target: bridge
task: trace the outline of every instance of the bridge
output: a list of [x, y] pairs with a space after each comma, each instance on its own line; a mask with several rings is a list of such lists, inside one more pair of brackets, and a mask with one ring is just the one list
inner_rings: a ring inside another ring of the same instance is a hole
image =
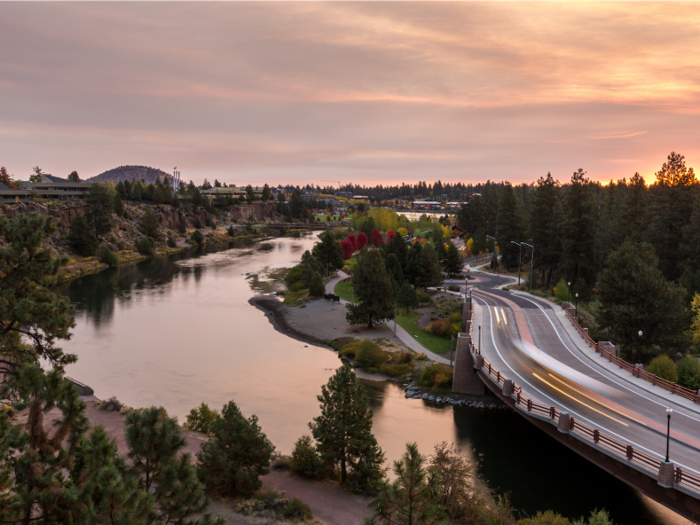
[[[700, 525], [700, 399], [697, 393], [652, 376], [617, 358], [611, 344], [592, 342], [567, 311], [549, 302], [524, 293], [495, 290], [494, 285], [507, 282], [500, 278], [481, 274], [470, 280], [470, 293], [464, 308], [465, 331], [458, 336], [453, 391], [483, 395], [487, 389], [536, 426], [574, 451], [639, 491], [695, 523]], [[667, 408], [671, 408], [669, 455], [667, 462]], [[562, 464], [562, 481], [569, 474]]]

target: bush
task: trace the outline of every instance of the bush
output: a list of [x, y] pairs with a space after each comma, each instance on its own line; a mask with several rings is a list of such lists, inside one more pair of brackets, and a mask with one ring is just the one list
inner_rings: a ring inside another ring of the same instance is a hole
[[200, 247], [203, 245], [204, 241], [204, 236], [199, 229], [198, 229], [193, 232], [191, 239], [192, 240]]
[[153, 256], [155, 253], [155, 243], [151, 237], [143, 237], [137, 241], [136, 246], [137, 251], [141, 254], [147, 256]]
[[311, 281], [309, 288], [310, 295], [314, 297], [322, 297], [325, 293], [325, 287], [322, 278], [318, 272], [314, 272]]
[[234, 237], [235, 235], [235, 231], [232, 225], [230, 225], [227, 231], [227, 232], [230, 237]]
[[678, 379], [681, 385], [694, 390], [700, 389], [700, 362], [697, 358], [690, 355], [687, 355], [677, 363], [677, 369]]
[[277, 471], [292, 470], [292, 458], [288, 456], [284, 456], [277, 458], [273, 461], [271, 465], [271, 469]]
[[379, 371], [384, 374], [393, 377], [401, 378], [414, 371], [412, 364], [408, 363], [394, 362], [387, 362], [379, 365]]
[[291, 462], [290, 466], [292, 471], [304, 477], [311, 478], [321, 478], [323, 473], [323, 468], [321, 460], [311, 436], [305, 435], [298, 439], [294, 446], [291, 458]]
[[568, 301], [569, 297], [569, 290], [565, 280], [562, 277], [554, 289], [554, 293], [557, 299], [561, 301]]
[[422, 307], [423, 304], [430, 303], [431, 299], [430, 295], [424, 292], [417, 292], [417, 299], [419, 303]]
[[356, 352], [355, 362], [355, 366], [369, 370], [377, 367], [386, 361], [386, 356], [377, 343], [369, 340], [365, 340], [360, 343]]
[[289, 286], [289, 291], [293, 292], [297, 292], [303, 289], [304, 289], [304, 283], [301, 281], [296, 281], [290, 288]]
[[185, 425], [190, 429], [197, 432], [201, 432], [205, 434], [209, 434], [212, 423], [219, 417], [218, 411], [209, 409], [208, 405], [202, 402], [200, 406], [192, 409], [186, 418], [186, 422]]
[[147, 209], [140, 220], [139, 227], [142, 233], [146, 236], [155, 237], [159, 236], [158, 235], [160, 224], [158, 219], [154, 212], [150, 209]]
[[419, 381], [420, 385], [428, 387], [451, 388], [452, 384], [453, 370], [450, 366], [435, 363], [435, 364], [425, 368], [421, 374]]
[[168, 237], [167, 242], [167, 246], [170, 248], [176, 248], [177, 246], [177, 244], [174, 238], [172, 237]]
[[193, 224], [194, 228], [199, 229], [201, 229], [203, 226], [200, 218], [198, 216], [194, 218]]
[[653, 359], [645, 371], [672, 382], [678, 382], [678, 376], [675, 363], [667, 355], [663, 354]]
[[212, 219], [208, 216], [205, 219], [205, 225], [208, 227], [212, 227], [213, 223], [214, 224]]
[[306, 503], [295, 497], [294, 497], [286, 501], [286, 504], [283, 504], [279, 510], [283, 517], [287, 519], [300, 520], [309, 520], [313, 519], [313, 514], [311, 508]]
[[182, 234], [186, 233], [187, 226], [186, 223], [185, 218], [181, 215], [180, 214], [178, 228], [178, 232]]
[[303, 275], [303, 269], [302, 265], [297, 265], [288, 270], [284, 278], [286, 284], [291, 290], [291, 286], [297, 282], [302, 281]]
[[100, 410], [112, 412], [119, 412], [125, 406], [115, 397], [117, 396], [112, 396], [109, 400], [101, 402], [97, 404]]
[[442, 319], [449, 317], [453, 313], [462, 311], [462, 303], [458, 298], [454, 297], [439, 297], [434, 301], [435, 307], [435, 317]]
[[358, 350], [360, 344], [359, 340], [355, 342], [349, 343], [342, 347], [340, 352], [340, 356], [349, 358], [354, 359]]
[[113, 252], [106, 246], [102, 245], [99, 250], [98, 256], [100, 261], [101, 262], [110, 266], [116, 266], [118, 263], [118, 258], [117, 254]]

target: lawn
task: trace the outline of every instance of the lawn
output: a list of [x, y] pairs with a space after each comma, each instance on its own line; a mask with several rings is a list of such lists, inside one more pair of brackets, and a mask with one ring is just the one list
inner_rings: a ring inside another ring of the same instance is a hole
[[[451, 343], [449, 339], [434, 336], [425, 332], [416, 325], [415, 321], [419, 318], [421, 314], [413, 313], [409, 315], [397, 315], [397, 323], [401, 326], [416, 340], [423, 346], [430, 351], [440, 355], [448, 355], [450, 350]], [[453, 350], [456, 346], [456, 340], [454, 344]], [[390, 326], [391, 322], [387, 324]]]
[[343, 299], [347, 301], [351, 301], [352, 295], [350, 289], [352, 286], [352, 282], [340, 282], [335, 285], [334, 293], [339, 296]]

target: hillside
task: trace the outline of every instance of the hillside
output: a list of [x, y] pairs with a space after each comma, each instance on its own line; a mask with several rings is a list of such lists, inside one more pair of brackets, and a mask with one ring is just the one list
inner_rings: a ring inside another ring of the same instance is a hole
[[106, 182], [110, 181], [116, 184], [122, 182], [134, 180], [142, 180], [147, 184], [154, 184], [159, 176], [163, 182], [166, 178], [171, 182], [173, 176], [159, 169], [143, 166], [121, 166], [104, 172], [99, 175], [89, 178], [84, 182]]

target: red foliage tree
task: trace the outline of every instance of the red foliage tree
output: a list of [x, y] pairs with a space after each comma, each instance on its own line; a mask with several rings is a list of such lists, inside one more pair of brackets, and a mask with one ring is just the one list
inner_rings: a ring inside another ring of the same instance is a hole
[[368, 241], [366, 234], [364, 232], [360, 232], [358, 236], [357, 237], [357, 249], [359, 250], [363, 248], [363, 247], [367, 245]]
[[356, 236], [353, 234], [349, 234], [347, 238], [347, 239], [351, 244], [354, 250], [360, 249], [358, 247], [358, 244]]
[[395, 235], [395, 231], [393, 230], [389, 230], [387, 233], [387, 243], [390, 242]]
[[371, 244], [376, 247], [380, 247], [383, 243], [383, 237], [380, 231], [376, 230], [372, 231], [370, 239]]
[[346, 239], [347, 240], [342, 240], [340, 243], [341, 248], [343, 252], [343, 256], [344, 260], [347, 260], [351, 258], [355, 250], [354, 249], [351, 242], [350, 241]]
[[0, 183], [4, 184], [9, 187], [8, 188], [12, 189], [16, 189], [13, 181], [7, 170], [4, 166], [0, 166]]

